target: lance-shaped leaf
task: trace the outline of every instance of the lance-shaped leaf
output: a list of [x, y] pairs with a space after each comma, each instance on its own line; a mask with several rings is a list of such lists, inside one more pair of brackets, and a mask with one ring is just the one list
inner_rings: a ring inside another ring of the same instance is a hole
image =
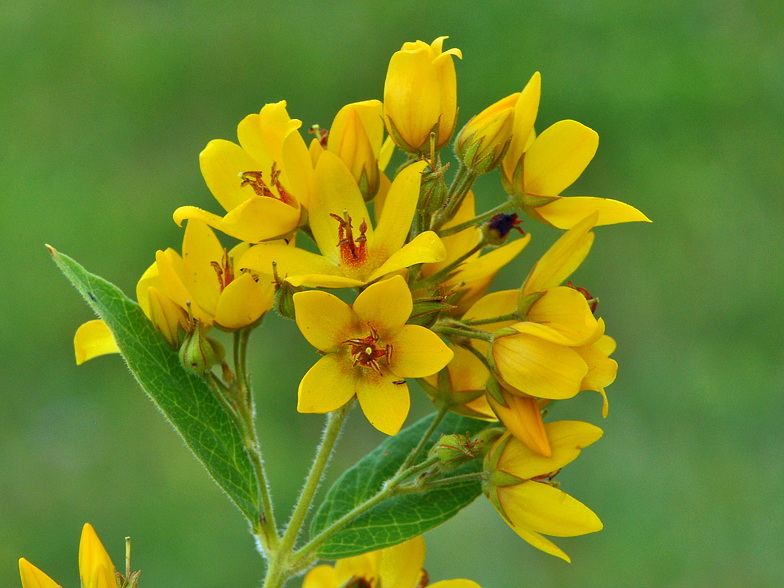
[[[327, 539], [318, 550], [318, 558], [333, 559], [349, 557], [395, 545], [424, 533], [451, 518], [480, 495], [482, 487], [477, 479], [439, 486], [422, 493], [401, 495], [382, 502], [360, 516]], [[388, 439], [339, 478], [329, 491], [313, 520], [311, 527], [311, 538], [315, 536], [356, 507], [376, 495], [386, 481], [392, 477], [422, 437], [434, 418], [430, 415]], [[488, 422], [448, 413], [431, 437], [418, 461], [426, 457], [428, 449], [440, 439], [441, 435], [456, 433], [473, 435], [492, 424]], [[449, 473], [450, 477], [479, 471], [482, 466], [482, 459], [475, 459]]]
[[138, 382], [183, 438], [186, 444], [203, 464], [213, 478], [235, 503], [254, 526], [258, 524], [260, 514], [258, 482], [240, 432], [237, 426], [215, 397], [203, 378], [190, 374], [184, 370], [175, 351], [147, 318], [138, 304], [127, 298], [117, 287], [100, 277], [90, 273], [68, 256], [49, 248], [56, 264], [111, 330], [120, 351]]

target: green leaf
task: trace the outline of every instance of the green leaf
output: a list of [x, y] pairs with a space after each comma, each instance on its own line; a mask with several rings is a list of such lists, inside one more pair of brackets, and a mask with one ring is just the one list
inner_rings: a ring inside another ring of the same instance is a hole
[[[401, 495], [385, 501], [363, 514], [326, 540], [316, 554], [323, 559], [338, 559], [357, 555], [397, 544], [417, 536], [437, 526], [452, 517], [478, 497], [481, 492], [480, 481], [465, 481], [449, 485], [442, 485], [422, 493]], [[330, 489], [315, 516], [311, 526], [312, 538], [360, 504], [376, 495], [384, 483], [393, 476], [428, 428], [434, 417], [430, 415], [385, 441], [375, 450], [342, 475]], [[460, 433], [473, 435], [491, 425], [488, 422], [448, 413], [431, 437], [419, 461], [426, 457], [427, 451], [443, 434]], [[449, 477], [480, 471], [483, 460], [475, 459], [451, 472]]]
[[148, 319], [138, 304], [129, 299], [115, 286], [102, 278], [89, 273], [73, 259], [50, 248], [50, 252], [56, 264], [110, 329], [121, 352], [137, 381], [168, 419], [213, 478], [235, 503], [254, 526], [258, 524], [260, 514], [258, 482], [239, 429], [215, 397], [203, 378], [187, 373], [181, 365], [177, 353]]

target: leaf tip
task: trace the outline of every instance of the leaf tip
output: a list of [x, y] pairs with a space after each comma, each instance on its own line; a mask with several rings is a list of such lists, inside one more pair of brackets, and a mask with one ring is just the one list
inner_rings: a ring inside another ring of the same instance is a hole
[[45, 246], [49, 252], [54, 259], [58, 252], [57, 251], [55, 248], [48, 244], [45, 244]]

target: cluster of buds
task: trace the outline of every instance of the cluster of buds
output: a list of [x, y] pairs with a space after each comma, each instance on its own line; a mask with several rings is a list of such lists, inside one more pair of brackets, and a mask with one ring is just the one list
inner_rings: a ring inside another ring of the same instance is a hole
[[[181, 256], [172, 249], [159, 252], [137, 287], [138, 302], [190, 371], [210, 378], [213, 366], [223, 365], [224, 390], [231, 388], [232, 373], [225, 365], [223, 348], [207, 335], [210, 328], [241, 333], [257, 327], [271, 308], [295, 323], [321, 356], [299, 382], [297, 409], [304, 413], [330, 413], [356, 399], [370, 422], [385, 434], [396, 435], [409, 414], [409, 381], [416, 378], [441, 410], [499, 423], [484, 438], [455, 434], [442, 438], [432, 449], [443, 473], [472, 460], [484, 460], [484, 492], [518, 535], [541, 550], [569, 559], [542, 535], [577, 535], [602, 528], [595, 514], [557, 489], [552, 476], [602, 433], [587, 423], [545, 421], [545, 408], [553, 401], [571, 399], [584, 389], [600, 392], [607, 416], [606, 388], [615, 378], [617, 363], [609, 357], [615, 347], [584, 288], [563, 285], [589, 252], [597, 225], [649, 220], [639, 210], [615, 200], [560, 195], [578, 178], [597, 150], [598, 134], [576, 121], [562, 120], [537, 135], [534, 129], [541, 92], [541, 76], [535, 72], [523, 90], [505, 97], [470, 119], [455, 137], [456, 170], [450, 183], [439, 152], [452, 141], [458, 114], [454, 57], [463, 58], [459, 49], [444, 50], [444, 36], [431, 43], [407, 43], [391, 58], [381, 101], [372, 99], [343, 106], [328, 129], [313, 124], [315, 136], [308, 145], [282, 102], [270, 104], [239, 122], [238, 141], [212, 140], [199, 157], [204, 180], [225, 214], [185, 205], [173, 213], [178, 225], [187, 222]], [[566, 231], [514, 289], [487, 294], [499, 269], [515, 260], [531, 239], [531, 231], [522, 231], [520, 214]], [[508, 199], [487, 212], [476, 212], [473, 180], [497, 170]], [[115, 350], [108, 328], [92, 323], [76, 334], [79, 361]], [[394, 174], [386, 171], [396, 146], [405, 159]], [[230, 251], [222, 246], [213, 229], [242, 242]], [[318, 253], [299, 246], [302, 234], [315, 243]], [[327, 289], [347, 291], [354, 303], [329, 293]]]

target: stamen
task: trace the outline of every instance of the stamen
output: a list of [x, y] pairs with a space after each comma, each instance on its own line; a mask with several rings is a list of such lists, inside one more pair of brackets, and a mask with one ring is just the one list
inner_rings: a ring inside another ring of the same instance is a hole
[[353, 367], [359, 366], [368, 367], [380, 375], [381, 373], [381, 366], [379, 360], [385, 358], [388, 365], [392, 352], [392, 345], [387, 345], [381, 350], [377, 344], [379, 339], [377, 331], [371, 326], [369, 326], [371, 332], [367, 337], [351, 339], [343, 342], [351, 347], [351, 353], [353, 360]]
[[360, 236], [355, 239], [353, 235], [352, 219], [345, 210], [343, 217], [333, 213], [329, 213], [331, 217], [338, 221], [339, 225], [338, 232], [338, 241], [337, 246], [339, 247], [342, 264], [351, 266], [360, 264], [364, 262], [366, 258], [366, 254], [365, 245], [367, 241], [367, 223], [364, 219], [359, 227]]
[[277, 164], [273, 161], [270, 174], [270, 182], [277, 190], [277, 194], [266, 185], [262, 178], [264, 174], [260, 171], [248, 171], [238, 174], [241, 180], [240, 187], [250, 186], [258, 196], [276, 199], [295, 208], [297, 207], [297, 202], [286, 190], [278, 179], [282, 171], [277, 169]]

